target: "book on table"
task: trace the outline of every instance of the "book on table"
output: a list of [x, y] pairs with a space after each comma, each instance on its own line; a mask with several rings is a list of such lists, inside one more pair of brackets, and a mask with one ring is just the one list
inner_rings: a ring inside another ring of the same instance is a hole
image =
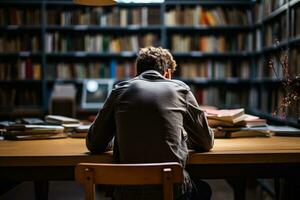
[[213, 128], [213, 131], [216, 138], [231, 138], [250, 137], [268, 137], [272, 136], [272, 132], [270, 132], [267, 126], [263, 126], [265, 127], [223, 127]]
[[273, 134], [274, 132], [274, 135], [281, 136], [300, 136], [300, 129], [298, 128], [293, 127], [289, 126], [281, 126], [269, 125], [268, 128]]
[[213, 128], [214, 132], [216, 138], [220, 137], [223, 138], [248, 137], [270, 137], [271, 135], [270, 131], [267, 128], [267, 123], [266, 119], [262, 119], [257, 116], [246, 114], [243, 108], [237, 109], [224, 109], [220, 110], [214, 109], [204, 109], [207, 115], [209, 126]]
[[12, 124], [6, 128], [8, 132], [12, 132], [35, 133], [62, 133], [64, 129], [63, 126], [57, 125], [41, 125], [23, 124]]
[[250, 115], [251, 114], [246, 114], [243, 108], [239, 108], [241, 109], [223, 109], [219, 110], [215, 109], [204, 109], [207, 115], [208, 122], [211, 127], [215, 127], [222, 126], [220, 127], [235, 126], [244, 126], [248, 127], [259, 126], [264, 126], [268, 125], [266, 119], [259, 118], [258, 116]]
[[59, 125], [66, 124], [78, 124], [80, 123], [78, 119], [68, 117], [57, 115], [48, 115], [45, 117], [45, 121], [46, 123], [55, 124], [61, 124]]
[[262, 118], [260, 118], [257, 116], [252, 115], [248, 114], [244, 114], [244, 119], [236, 123], [235, 124], [235, 125], [239, 125], [249, 127], [263, 126], [267, 126], [267, 120]]
[[3, 135], [5, 139], [18, 140], [40, 139], [44, 139], [61, 138], [67, 137], [67, 134], [64, 133], [64, 127], [59, 125], [42, 125], [22, 124], [13, 124], [7, 127], [6, 126], [6, 130], [3, 134]]
[[77, 119], [64, 116], [58, 115], [48, 115], [45, 117], [45, 121], [46, 123], [60, 125], [64, 127], [64, 132], [74, 132], [75, 128], [79, 127], [81, 124], [79, 120]]
[[33, 134], [25, 135], [17, 135], [5, 134], [4, 137], [5, 139], [10, 140], [33, 140], [50, 139], [59, 139], [68, 137], [69, 136], [65, 133], [48, 134], [42, 133], [44, 134], [37, 134], [31, 135]]
[[244, 113], [245, 115], [245, 112], [243, 108], [238, 108], [240, 109], [219, 109], [221, 110], [213, 109], [205, 109], [206, 115], [207, 113], [207, 118], [231, 123], [235, 123], [240, 121], [244, 119], [245, 118]]
[[92, 124], [83, 124], [85, 125], [81, 125], [75, 128], [75, 130], [71, 133], [69, 135], [70, 137], [81, 138], [85, 138], [87, 135], [89, 129], [91, 125]]

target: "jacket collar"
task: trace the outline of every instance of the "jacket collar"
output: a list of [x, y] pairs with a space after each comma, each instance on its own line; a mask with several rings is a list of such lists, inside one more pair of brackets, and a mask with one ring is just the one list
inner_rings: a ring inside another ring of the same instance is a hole
[[139, 75], [139, 78], [142, 79], [154, 80], [161, 79], [167, 79], [157, 71], [153, 70], [148, 70]]

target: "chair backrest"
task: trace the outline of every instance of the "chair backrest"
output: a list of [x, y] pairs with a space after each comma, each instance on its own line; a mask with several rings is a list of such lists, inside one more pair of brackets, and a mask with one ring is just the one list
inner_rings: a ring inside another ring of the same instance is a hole
[[173, 200], [173, 187], [174, 183], [182, 183], [184, 179], [182, 166], [178, 163], [174, 162], [169, 162], [167, 163], [155, 163], [133, 164], [111, 164], [89, 163], [81, 163], [76, 166], [75, 171], [75, 180], [80, 183], [84, 184], [85, 190], [85, 194], [86, 200], [95, 200], [95, 184], [116, 185], [140, 185], [163, 184], [163, 198], [166, 200]]

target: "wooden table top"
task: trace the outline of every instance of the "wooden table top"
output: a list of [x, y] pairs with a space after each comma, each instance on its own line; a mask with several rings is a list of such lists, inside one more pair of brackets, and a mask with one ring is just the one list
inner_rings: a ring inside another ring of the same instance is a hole
[[[300, 163], [300, 137], [272, 137], [270, 138], [245, 138], [223, 139], [215, 139], [215, 143], [214, 147], [210, 152], [198, 153], [191, 151], [190, 154], [188, 164], [236, 164], [259, 163]], [[21, 141], [0, 141], [0, 167], [15, 166], [73, 166], [80, 162], [112, 162], [112, 152], [108, 152], [98, 155], [90, 155], [85, 145], [85, 140], [76, 138], [68, 138], [64, 139], [41, 140]]]

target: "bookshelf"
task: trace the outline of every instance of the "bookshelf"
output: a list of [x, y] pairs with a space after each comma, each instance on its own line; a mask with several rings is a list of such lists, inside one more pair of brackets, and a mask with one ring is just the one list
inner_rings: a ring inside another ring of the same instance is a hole
[[[279, 61], [280, 55], [284, 54], [288, 56], [289, 69], [289, 73], [293, 79], [299, 72], [299, 67], [298, 60], [300, 59], [300, 55], [298, 54], [299, 42], [296, 29], [297, 19], [299, 20], [299, 16], [297, 17], [297, 10], [300, 5], [300, 1], [290, 0], [277, 0], [273, 1], [259, 1], [256, 6], [263, 10], [262, 16], [257, 24], [260, 24], [260, 33], [263, 39], [262, 44], [262, 48], [258, 52], [256, 61], [258, 70], [259, 77], [270, 81], [261, 85], [261, 91], [259, 104], [257, 109], [252, 109], [253, 112], [271, 120], [280, 122], [282, 113], [272, 114], [280, 106], [282, 98], [286, 96], [282, 80], [284, 80], [284, 76], [282, 68]], [[287, 108], [285, 123], [299, 127], [299, 122], [300, 106], [299, 102], [295, 102], [288, 110]], [[277, 73], [277, 75], [271, 70], [268, 67], [270, 59], [274, 61], [274, 67]]]
[[[213, 1], [176, 1], [168, 2], [167, 0], [164, 18], [166, 31], [168, 37], [166, 41], [166, 47], [172, 51], [179, 67], [177, 73], [177, 77], [183, 80], [190, 85], [199, 103], [224, 107], [235, 107], [244, 106], [256, 103], [249, 99], [249, 90], [254, 91], [252, 86], [255, 85], [251, 82], [252, 72], [251, 67], [252, 63], [253, 33], [252, 8], [255, 4], [249, 1]], [[233, 16], [240, 15], [239, 19]], [[233, 40], [229, 44], [227, 40]], [[241, 93], [241, 87], [245, 89]]]
[[7, 1], [3, 3], [1, 0], [0, 13], [0, 95], [0, 118], [7, 119], [8, 116], [14, 117], [17, 116], [41, 115], [43, 112], [43, 104], [45, 91], [43, 85], [43, 79], [42, 26], [42, 4], [39, 2], [17, 2], [11, 3]]
[[[57, 83], [71, 83], [77, 85], [77, 102], [80, 106], [80, 90], [83, 78], [114, 78], [118, 81], [130, 78], [134, 75], [134, 63], [139, 47], [150, 45], [162, 46], [171, 50], [179, 66], [174, 78], [181, 79], [190, 85], [200, 103], [214, 105], [220, 107], [244, 107], [256, 114], [266, 116], [270, 119], [278, 119], [272, 116], [272, 109], [276, 107], [281, 96], [281, 79], [276, 78], [268, 68], [268, 59], [272, 57], [282, 49], [287, 50], [290, 57], [291, 73], [299, 73], [300, 69], [299, 56], [300, 30], [297, 24], [300, 19], [300, 5], [299, 0], [250, 1], [246, 0], [221, 0], [201, 1], [191, 0], [185, 1], [167, 0], [163, 3], [131, 3], [127, 4], [121, 3], [114, 7], [105, 8], [89, 7], [74, 5], [71, 0], [66, 1], [58, 0], [0, 0], [0, 88], [2, 96], [0, 100], [0, 107], [3, 118], [11, 117], [11, 110], [15, 112], [36, 109], [40, 115], [47, 113], [49, 99], [53, 85]], [[78, 106], [78, 114], [96, 113], [97, 110], [84, 110]], [[286, 121], [295, 124], [297, 113], [291, 113], [291, 118]], [[279, 45], [274, 45], [275, 38], [279, 41]]]

